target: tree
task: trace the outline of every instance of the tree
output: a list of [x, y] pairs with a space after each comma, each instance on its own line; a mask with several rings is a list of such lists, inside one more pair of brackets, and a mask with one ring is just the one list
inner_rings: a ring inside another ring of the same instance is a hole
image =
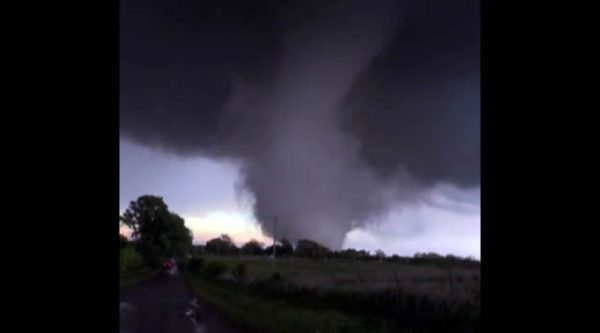
[[348, 248], [350, 249], [347, 249], [340, 251], [337, 253], [339, 258], [350, 259], [358, 259], [359, 257], [359, 252], [356, 250], [352, 248]]
[[158, 266], [165, 258], [173, 256], [183, 258], [189, 253], [192, 245], [192, 234], [190, 230], [184, 226], [184, 219], [169, 210], [162, 197], [149, 195], [144, 195], [131, 202], [128, 208], [120, 218], [120, 222], [132, 229], [132, 236], [136, 241], [138, 250], [144, 258], [147, 263], [152, 266]]
[[243, 254], [250, 255], [259, 255], [263, 254], [263, 245], [262, 243], [258, 241], [253, 239], [246, 243], [242, 246], [241, 251]]
[[439, 259], [443, 257], [443, 256], [434, 252], [430, 252], [428, 253], [416, 253], [414, 256], [414, 258], [435, 259]]
[[287, 239], [283, 238], [280, 243], [280, 247], [277, 248], [277, 253], [283, 256], [293, 255], [294, 251], [294, 249], [291, 243]]
[[[294, 249], [292, 245], [288, 240], [285, 238], [275, 244], [276, 248], [276, 255], [279, 257], [287, 256], [291, 256], [294, 252]], [[270, 255], [272, 255], [274, 251], [272, 250], [274, 249], [273, 245], [266, 247], [264, 251], [264, 252]]]
[[219, 255], [229, 255], [238, 253], [238, 249], [235, 245], [230, 237], [223, 233], [220, 237], [209, 240], [206, 244], [206, 250], [207, 252]]
[[368, 251], [364, 250], [361, 250], [357, 252], [358, 258], [364, 260], [368, 260], [370, 256], [370, 253]]
[[391, 260], [394, 262], [399, 263], [408, 261], [406, 259], [399, 256], [395, 254], [391, 256]]
[[297, 256], [302, 257], [313, 258], [317, 259], [326, 257], [332, 253], [330, 249], [316, 242], [311, 240], [305, 239], [298, 241], [295, 252]]

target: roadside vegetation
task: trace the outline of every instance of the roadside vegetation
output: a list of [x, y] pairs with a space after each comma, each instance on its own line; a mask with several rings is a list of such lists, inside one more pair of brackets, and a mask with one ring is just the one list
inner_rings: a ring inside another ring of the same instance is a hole
[[151, 268], [147, 265], [145, 263], [142, 256], [137, 251], [132, 243], [127, 240], [122, 234], [120, 237], [120, 247], [119, 270], [119, 282], [120, 288], [126, 287], [137, 283], [145, 279], [150, 277], [156, 273], [156, 270]]
[[131, 240], [120, 234], [120, 270], [119, 274], [121, 287], [129, 286], [153, 275], [159, 271], [164, 260], [171, 257], [176, 257], [180, 263], [185, 264], [192, 249], [192, 238], [191, 231], [185, 227], [183, 218], [170, 211], [162, 198], [157, 196], [145, 195], [130, 203], [129, 207], [120, 218], [120, 223], [133, 230]]
[[225, 235], [208, 242], [205, 247], [196, 247], [185, 276], [198, 296], [224, 313], [234, 322], [250, 332], [478, 332], [480, 323], [480, 263], [474, 259], [432, 254], [418, 254], [413, 257], [387, 257], [381, 250], [373, 254], [356, 250], [332, 251], [313, 241], [303, 240], [286, 252], [277, 248], [276, 253], [285, 253], [273, 261], [269, 248], [263, 249], [258, 242], [252, 241], [238, 249]]

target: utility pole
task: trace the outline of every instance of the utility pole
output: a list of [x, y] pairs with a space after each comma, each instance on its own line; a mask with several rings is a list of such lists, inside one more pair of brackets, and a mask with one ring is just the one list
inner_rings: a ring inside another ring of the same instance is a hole
[[274, 219], [273, 236], [273, 252], [272, 256], [273, 264], [273, 272], [275, 272], [276, 265], [275, 260], [276, 262], [276, 229], [277, 223], [277, 219], [276, 215]]

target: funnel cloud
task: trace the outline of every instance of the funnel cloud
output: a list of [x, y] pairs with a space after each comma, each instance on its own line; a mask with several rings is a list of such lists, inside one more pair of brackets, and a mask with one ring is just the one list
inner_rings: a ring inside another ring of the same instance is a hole
[[333, 248], [340, 248], [348, 231], [376, 221], [394, 206], [423, 199], [428, 191], [440, 184], [450, 184], [459, 188], [478, 188], [480, 181], [480, 94], [479, 90], [480, 46], [479, 1], [463, 0], [402, 1], [394, 0], [364, 1], [155, 1], [123, 0], [121, 4], [120, 41], [120, 131], [122, 136], [136, 143], [184, 156], [202, 156], [235, 162], [239, 166], [241, 188], [252, 198], [256, 219], [270, 230], [273, 219], [278, 218], [277, 235], [294, 241], [303, 238], [314, 239]]

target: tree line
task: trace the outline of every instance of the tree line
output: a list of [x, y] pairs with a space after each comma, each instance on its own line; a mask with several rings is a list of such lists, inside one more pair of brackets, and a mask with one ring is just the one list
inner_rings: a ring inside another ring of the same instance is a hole
[[471, 257], [465, 258], [453, 255], [448, 255], [444, 256], [433, 252], [427, 253], [418, 253], [411, 257], [406, 257], [395, 255], [388, 256], [383, 251], [379, 250], [374, 253], [364, 250], [357, 250], [352, 248], [340, 250], [332, 250], [325, 246], [315, 241], [307, 239], [302, 239], [297, 242], [295, 246], [288, 240], [284, 238], [276, 242], [275, 246], [271, 245], [265, 247], [265, 244], [256, 240], [250, 240], [238, 248], [229, 235], [223, 234], [221, 236], [207, 241], [205, 245], [194, 245], [192, 250], [193, 254], [197, 256], [205, 254], [216, 255], [240, 255], [263, 256], [291, 257], [317, 259], [346, 259], [372, 261], [393, 262], [408, 264], [424, 264], [443, 265], [447, 264], [469, 266], [479, 266], [481, 262]]
[[132, 231], [132, 241], [121, 235], [119, 239], [121, 249], [135, 250], [143, 259], [147, 265], [155, 267], [160, 265], [166, 258], [176, 257], [180, 260], [185, 260], [194, 255], [210, 254], [215, 255], [244, 255], [263, 256], [292, 257], [318, 259], [345, 259], [393, 262], [408, 264], [464, 265], [471, 266], [478, 266], [480, 262], [472, 258], [463, 258], [451, 255], [444, 256], [434, 253], [418, 253], [412, 257], [402, 257], [397, 255], [387, 256], [383, 251], [379, 250], [372, 254], [368, 251], [355, 249], [333, 250], [315, 241], [307, 239], [301, 239], [294, 245], [287, 239], [279, 239], [275, 245], [266, 246], [257, 240], [252, 240], [238, 247], [229, 236], [224, 234], [216, 238], [207, 241], [205, 245], [192, 245], [192, 233], [184, 224], [184, 219], [170, 210], [161, 196], [144, 195], [131, 202], [128, 208], [120, 217], [120, 223], [129, 227]]

